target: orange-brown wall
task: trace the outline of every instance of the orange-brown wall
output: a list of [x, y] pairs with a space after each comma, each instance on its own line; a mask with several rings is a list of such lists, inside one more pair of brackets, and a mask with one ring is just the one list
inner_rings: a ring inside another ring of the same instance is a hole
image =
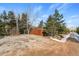
[[43, 36], [43, 32], [42, 34], [43, 30], [40, 28], [35, 28], [31, 30], [30, 34], [39, 35]]

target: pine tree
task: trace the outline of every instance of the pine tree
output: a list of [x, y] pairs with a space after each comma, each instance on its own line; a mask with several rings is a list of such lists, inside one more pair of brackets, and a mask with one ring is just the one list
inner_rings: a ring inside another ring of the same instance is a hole
[[2, 18], [0, 14], [0, 36], [4, 36], [4, 26], [5, 28], [3, 21], [2, 23]]
[[11, 27], [15, 27], [16, 25], [15, 15], [14, 12], [10, 11], [8, 13], [8, 18], [10, 22]]
[[20, 22], [20, 32], [23, 33], [28, 33], [28, 27], [29, 27], [27, 23], [28, 23], [27, 20], [28, 22], [27, 14], [23, 13], [22, 14]]
[[77, 26], [76, 31], [79, 35], [79, 27], [78, 28]]
[[16, 18], [15, 20], [16, 16], [13, 11], [9, 11], [8, 14], [8, 18], [9, 24], [8, 22], [9, 28], [9, 32], [11, 35], [15, 33], [16, 31], [15, 32], [16, 24]]
[[7, 35], [8, 33], [8, 28], [7, 24], [8, 26], [7, 21], [8, 19], [6, 11], [4, 10], [2, 14], [1, 13], [1, 17], [4, 27], [3, 25], [4, 35]]
[[48, 32], [52, 35], [50, 36], [54, 36], [60, 34], [60, 30], [62, 32], [64, 24], [63, 15], [59, 13], [60, 12], [56, 9], [54, 14], [49, 16], [47, 21], [46, 24], [46, 28], [47, 32]]

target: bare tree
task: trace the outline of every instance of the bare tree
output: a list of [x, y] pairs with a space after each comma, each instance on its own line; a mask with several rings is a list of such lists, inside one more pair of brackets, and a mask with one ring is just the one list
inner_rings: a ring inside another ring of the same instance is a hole
[[30, 30], [32, 27], [31, 25], [29, 28], [29, 22], [32, 26], [35, 22], [36, 24], [36, 20], [38, 17], [38, 13], [33, 14], [35, 13], [33, 13], [33, 8], [30, 6], [31, 7], [27, 8], [27, 18], [28, 16], [27, 20], [28, 18], [26, 25], [27, 23], [27, 29], [28, 27], [27, 31], [28, 29], [28, 35], [30, 31]]
[[16, 18], [16, 30], [18, 34], [19, 32], [19, 22], [18, 21], [20, 20], [20, 16], [19, 14]]

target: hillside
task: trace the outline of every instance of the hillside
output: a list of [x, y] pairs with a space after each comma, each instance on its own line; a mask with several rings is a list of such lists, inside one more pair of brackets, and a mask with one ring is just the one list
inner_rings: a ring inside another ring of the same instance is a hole
[[41, 55], [39, 56], [49, 55], [47, 56], [56, 55], [79, 55], [79, 43], [74, 42], [70, 41], [68, 41], [65, 43], [60, 43], [52, 40], [47, 37], [38, 36], [32, 35], [27, 36], [29, 35], [19, 35], [17, 36], [7, 36], [1, 39], [0, 40], [0, 55], [13, 55], [11, 56], [18, 55], [22, 55], [20, 56], [25, 55], [23, 56], [27, 55], [25, 56], [29, 55], [33, 56], [34, 55], [39, 55], [37, 56]]

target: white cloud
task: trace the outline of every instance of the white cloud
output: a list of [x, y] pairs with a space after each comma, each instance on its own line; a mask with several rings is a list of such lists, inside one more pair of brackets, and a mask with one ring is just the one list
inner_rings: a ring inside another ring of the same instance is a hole
[[57, 3], [59, 4], [53, 4], [49, 7], [49, 11], [50, 10], [58, 8], [56, 9], [60, 10], [64, 8], [68, 8], [65, 6], [69, 5], [67, 3], [61, 4]]
[[67, 22], [69, 25], [72, 21], [73, 20], [68, 20]]
[[71, 18], [78, 18], [79, 16], [79, 15], [72, 15]]
[[52, 4], [49, 8], [49, 10], [55, 9], [61, 4], [57, 3], [59, 4]]
[[[13, 8], [6, 8], [6, 7], [0, 6], [0, 13], [2, 13], [5, 10], [7, 13], [8, 11], [13, 11], [14, 13], [21, 13], [22, 10], [21, 8], [15, 8], [14, 10]], [[16, 10], [18, 10], [16, 11]], [[18, 12], [17, 12], [18, 11]]]
[[63, 10], [61, 9], [66, 8], [67, 4], [63, 4], [57, 8], [59, 9], [57, 10]]
[[41, 17], [45, 18], [49, 18], [47, 17], [50, 15], [46, 14]]
[[43, 20], [43, 22], [45, 22], [49, 15], [47, 14], [45, 14], [37, 18], [33, 25], [36, 26], [38, 26], [41, 20]]
[[33, 10], [34, 14], [41, 11], [42, 10], [42, 6], [37, 6], [39, 7], [35, 7]]
[[67, 11], [67, 9], [71, 6], [67, 6], [70, 4], [64, 3], [65, 4], [59, 3], [61, 4], [57, 3], [59, 4], [52, 4], [49, 8], [49, 10], [53, 10], [58, 9], [61, 13], [65, 13], [63, 12]]
[[71, 16], [70, 16], [66, 22], [68, 28], [77, 28], [75, 27], [79, 26], [79, 22], [78, 24], [79, 20], [79, 15], [73, 15]]
[[62, 15], [64, 12], [64, 14], [69, 10], [67, 9], [71, 7], [71, 5], [67, 3], [63, 3], [65, 4], [60, 4], [62, 5], [58, 7], [58, 9]]
[[50, 14], [45, 14], [41, 17], [44, 19], [41, 19], [45, 22], [47, 19], [49, 15]]
[[0, 12], [4, 12], [2, 11], [6, 10], [6, 8], [2, 6], [0, 6]]
[[79, 17], [75, 16], [73, 16], [69, 18], [66, 22], [68, 28], [71, 29], [76, 29], [77, 26], [79, 26], [79, 22], [78, 24], [79, 20], [78, 21]]

